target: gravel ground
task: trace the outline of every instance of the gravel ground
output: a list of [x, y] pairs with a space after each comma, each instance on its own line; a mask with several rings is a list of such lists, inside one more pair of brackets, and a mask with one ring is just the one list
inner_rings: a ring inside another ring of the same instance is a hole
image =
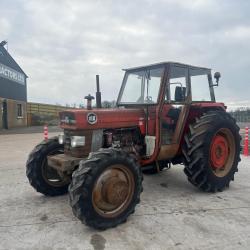
[[59, 250], [72, 249], [92, 249], [96, 250], [111, 249], [117, 250], [126, 249], [136, 250], [147, 249], [233, 249], [249, 249], [250, 243], [250, 181], [250, 158], [243, 157], [235, 180], [225, 192], [210, 194], [201, 192], [188, 183], [184, 174], [182, 166], [174, 166], [170, 169], [154, 176], [145, 176], [144, 183], [144, 191], [141, 197], [141, 202], [134, 215], [130, 216], [127, 223], [121, 225], [116, 228], [104, 231], [96, 231], [85, 226], [74, 217], [70, 208], [67, 195], [50, 198], [35, 192], [29, 184], [25, 174], [25, 163], [28, 154], [37, 143], [43, 138], [42, 132], [29, 134], [0, 134], [0, 202], [0, 249], [10, 250], [15, 249], [32, 250], [41, 249], [48, 250], [55, 249]]

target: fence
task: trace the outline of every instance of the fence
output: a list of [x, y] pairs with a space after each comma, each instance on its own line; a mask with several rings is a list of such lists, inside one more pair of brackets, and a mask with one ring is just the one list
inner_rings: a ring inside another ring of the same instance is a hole
[[58, 125], [58, 116], [59, 112], [64, 110], [67, 109], [74, 109], [69, 107], [63, 106], [46, 104], [36, 103], [30, 102], [28, 103], [27, 104], [27, 120], [28, 126], [44, 125], [45, 122], [49, 125]]
[[233, 111], [228, 112], [235, 118], [237, 122], [248, 122], [249, 124], [250, 120], [250, 109], [248, 108], [244, 109], [240, 109]]

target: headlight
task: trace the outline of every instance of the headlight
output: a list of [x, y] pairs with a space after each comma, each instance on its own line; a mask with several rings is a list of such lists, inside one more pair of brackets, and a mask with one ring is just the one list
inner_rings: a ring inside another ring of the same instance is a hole
[[59, 134], [58, 137], [58, 143], [60, 144], [64, 144], [64, 134]]
[[72, 136], [71, 139], [71, 147], [85, 146], [85, 136]]

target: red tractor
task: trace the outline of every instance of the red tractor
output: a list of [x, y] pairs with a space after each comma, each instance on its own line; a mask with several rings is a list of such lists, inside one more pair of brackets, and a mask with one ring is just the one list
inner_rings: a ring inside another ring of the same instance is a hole
[[[146, 66], [126, 69], [117, 102], [117, 108], [111, 109], [92, 108], [90, 104], [93, 97], [87, 95], [88, 103], [88, 109], [67, 110], [60, 113], [60, 125], [64, 133], [54, 138], [47, 140], [36, 146], [29, 156], [27, 163], [27, 176], [31, 185], [39, 192], [45, 195], [52, 196], [61, 195], [69, 191], [70, 202], [74, 215], [84, 223], [94, 228], [103, 229], [113, 227], [126, 221], [127, 217], [134, 212], [136, 206], [140, 201], [140, 196], [142, 189], [143, 172], [148, 173], [157, 173], [173, 164], [184, 164], [184, 171], [190, 183], [202, 190], [208, 192], [222, 191], [234, 178], [240, 159], [240, 141], [239, 128], [234, 120], [226, 111], [226, 105], [215, 101], [214, 86], [218, 86], [220, 72], [215, 73], [216, 84], [212, 82], [211, 69], [170, 62], [165, 62]], [[101, 103], [98, 97], [97, 103]]]

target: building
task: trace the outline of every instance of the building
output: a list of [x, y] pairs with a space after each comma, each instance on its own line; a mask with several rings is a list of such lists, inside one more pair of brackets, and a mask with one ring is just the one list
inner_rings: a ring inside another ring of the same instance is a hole
[[27, 86], [26, 84], [27, 76], [25, 73], [5, 48], [7, 41], [2, 41], [0, 44], [0, 129], [5, 129], [24, 126], [27, 126]]

